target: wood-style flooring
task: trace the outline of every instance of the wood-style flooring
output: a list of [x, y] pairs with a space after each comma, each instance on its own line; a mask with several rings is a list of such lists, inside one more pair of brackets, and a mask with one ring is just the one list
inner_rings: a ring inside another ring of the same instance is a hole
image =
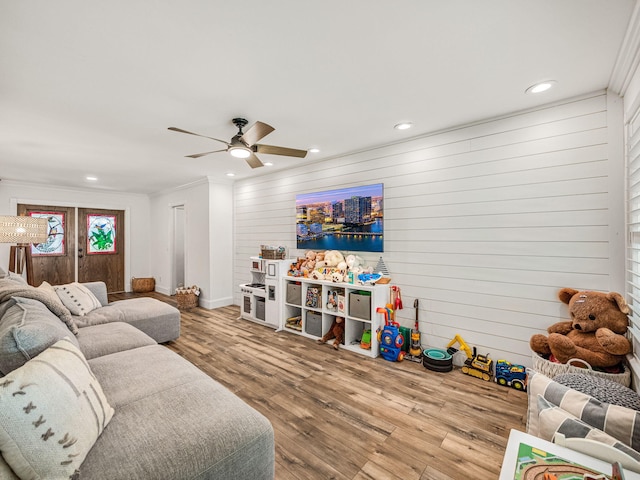
[[[526, 417], [526, 393], [462, 374], [458, 369], [448, 373], [435, 373], [414, 362], [391, 363], [381, 358], [372, 359], [345, 351], [336, 351], [329, 345], [319, 345], [312, 340], [240, 319], [238, 306], [230, 306], [212, 310], [197, 308], [182, 313], [181, 337], [165, 345], [193, 363], [268, 418], [274, 427], [276, 444], [276, 478], [280, 480], [341, 479], [382, 479], [485, 480], [498, 478], [510, 428], [524, 430]], [[173, 298], [155, 293], [145, 294], [176, 305]], [[116, 294], [111, 299], [129, 298], [135, 294]]]

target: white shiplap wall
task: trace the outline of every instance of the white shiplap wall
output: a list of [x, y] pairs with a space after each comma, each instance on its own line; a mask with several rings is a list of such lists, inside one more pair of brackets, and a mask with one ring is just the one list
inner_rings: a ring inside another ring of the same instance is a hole
[[[249, 280], [247, 257], [257, 254], [260, 244], [286, 245], [292, 255], [305, 253], [295, 249], [295, 194], [382, 182], [384, 186], [384, 260], [395, 284], [401, 287], [405, 308], [397, 313], [400, 323], [411, 327], [415, 318], [414, 299], [419, 298], [419, 316], [424, 346], [444, 347], [457, 333], [480, 352], [530, 366], [529, 337], [555, 322], [566, 319], [566, 306], [555, 297], [560, 287], [610, 291], [613, 268], [610, 258], [611, 240], [611, 171], [622, 159], [609, 159], [607, 93], [599, 92], [556, 104], [298, 168], [237, 182], [234, 188], [235, 227], [235, 285]], [[360, 254], [373, 265], [377, 262], [378, 254]], [[233, 301], [239, 305], [241, 295], [236, 287]]]

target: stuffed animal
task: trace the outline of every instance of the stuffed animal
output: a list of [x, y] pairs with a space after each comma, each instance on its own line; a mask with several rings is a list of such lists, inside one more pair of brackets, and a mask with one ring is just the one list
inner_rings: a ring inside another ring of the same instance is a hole
[[345, 276], [343, 272], [344, 271], [336, 270], [331, 273], [331, 281], [335, 283], [337, 283], [344, 282]]
[[554, 324], [547, 329], [549, 335], [535, 334], [530, 338], [530, 346], [533, 351], [543, 356], [553, 355], [558, 362], [564, 363], [573, 358], [583, 359], [593, 367], [611, 367], [620, 363], [631, 350], [631, 343], [624, 335], [627, 330], [629, 308], [621, 295], [615, 292], [605, 293], [590, 291], [580, 291], [569, 288], [562, 288], [557, 296], [563, 303], [568, 304], [571, 320]]
[[333, 343], [333, 348], [338, 350], [339, 346], [342, 342], [344, 337], [344, 319], [341, 317], [335, 317], [328, 331], [322, 338], [317, 340], [318, 344], [323, 344], [332, 339], [335, 339]]
[[324, 261], [326, 262], [326, 266], [331, 267], [335, 267], [339, 264], [345, 260], [341, 252], [334, 250], [329, 251], [325, 252]]

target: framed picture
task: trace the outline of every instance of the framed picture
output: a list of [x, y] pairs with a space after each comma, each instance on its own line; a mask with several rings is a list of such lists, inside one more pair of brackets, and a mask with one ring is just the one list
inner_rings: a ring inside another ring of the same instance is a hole
[[46, 218], [48, 222], [48, 237], [45, 242], [31, 245], [31, 252], [33, 256], [62, 256], [66, 255], [66, 250], [65, 235], [66, 231], [65, 212], [44, 212], [34, 211], [29, 213], [30, 216], [36, 218]]
[[116, 215], [103, 215], [87, 214], [87, 254], [112, 254], [116, 253]]

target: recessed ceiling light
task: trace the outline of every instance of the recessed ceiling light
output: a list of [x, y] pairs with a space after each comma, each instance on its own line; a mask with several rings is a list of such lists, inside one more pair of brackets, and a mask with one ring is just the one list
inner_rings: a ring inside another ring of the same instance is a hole
[[394, 128], [398, 130], [404, 130], [408, 129], [412, 127], [412, 123], [410, 122], [403, 122], [395, 125]]
[[93, 176], [86, 176], [85, 179], [89, 181], [97, 181], [98, 179], [97, 177]]
[[264, 162], [263, 165], [266, 166], [273, 166], [273, 163], [271, 162]]
[[231, 177], [235, 176], [235, 173], [230, 172], [226, 174], [227, 176]]
[[541, 82], [533, 85], [529, 87], [525, 90], [525, 93], [541, 93], [546, 91], [552, 88], [557, 82], [553, 80], [549, 80], [547, 81]]
[[320, 149], [316, 147], [311, 147], [313, 148], [309, 148], [308, 152], [313, 153], [319, 153], [320, 151]]

